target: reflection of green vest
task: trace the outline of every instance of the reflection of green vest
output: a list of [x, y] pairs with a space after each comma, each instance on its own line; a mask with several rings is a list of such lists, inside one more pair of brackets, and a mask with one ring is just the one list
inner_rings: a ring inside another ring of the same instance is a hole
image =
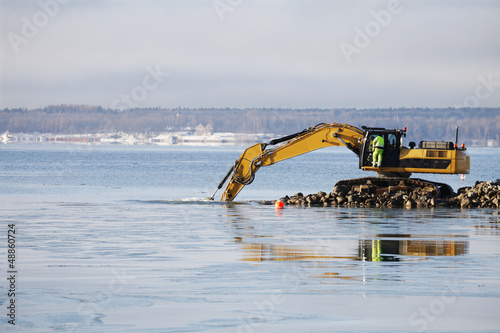
[[373, 146], [374, 144], [374, 148], [383, 149], [384, 147], [384, 138], [381, 136], [377, 136], [374, 141]]

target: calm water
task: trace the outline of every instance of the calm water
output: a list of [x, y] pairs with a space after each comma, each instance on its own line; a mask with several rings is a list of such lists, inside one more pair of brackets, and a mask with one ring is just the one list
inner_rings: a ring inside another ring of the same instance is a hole
[[[261, 169], [254, 183], [243, 190], [235, 203], [206, 202], [204, 198], [213, 194], [218, 183], [242, 151], [241, 147], [213, 147], [207, 148], [32, 145], [1, 145], [0, 150], [1, 269], [4, 282], [0, 283], [1, 332], [285, 332], [380, 331], [500, 331], [500, 220], [497, 210], [309, 208], [289, 207], [277, 212], [273, 206], [259, 204], [255, 200], [276, 199], [286, 194], [329, 191], [338, 180], [369, 175], [357, 169], [356, 155], [344, 149], [326, 149]], [[447, 182], [455, 189], [474, 184], [476, 180], [494, 180], [500, 177], [500, 149], [477, 149], [470, 149], [472, 171], [463, 183], [458, 176], [415, 175], [422, 178]], [[16, 326], [7, 323], [8, 277], [7, 236], [9, 224], [16, 224]]]

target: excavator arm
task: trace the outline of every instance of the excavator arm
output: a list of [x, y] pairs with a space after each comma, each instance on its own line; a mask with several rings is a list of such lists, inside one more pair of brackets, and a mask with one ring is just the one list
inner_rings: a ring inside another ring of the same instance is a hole
[[[246, 185], [248, 185], [254, 181], [255, 174], [261, 166], [268, 166], [281, 161], [309, 152], [322, 148], [333, 146], [345, 146], [359, 156], [364, 132], [356, 127], [344, 124], [331, 123], [329, 124], [320, 124], [297, 133], [277, 139], [271, 140], [268, 144], [264, 143], [259, 143], [247, 148], [239, 158], [235, 162], [218, 187], [217, 192], [224, 184], [229, 177], [230, 178], [224, 191], [221, 197], [221, 201], [232, 201], [242, 189]], [[276, 146], [269, 149], [268, 146]], [[216, 195], [214, 194], [211, 199]]]

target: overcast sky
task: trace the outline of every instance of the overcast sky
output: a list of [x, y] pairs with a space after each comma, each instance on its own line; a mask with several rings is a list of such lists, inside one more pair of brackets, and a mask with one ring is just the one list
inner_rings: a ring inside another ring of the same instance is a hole
[[500, 0], [392, 1], [221, 0], [133, 1], [62, 0], [16, 1], [0, 0], [1, 57], [0, 62], [0, 107], [41, 107], [53, 104], [88, 104], [106, 107], [215, 107], [350, 108], [403, 107], [500, 106]]

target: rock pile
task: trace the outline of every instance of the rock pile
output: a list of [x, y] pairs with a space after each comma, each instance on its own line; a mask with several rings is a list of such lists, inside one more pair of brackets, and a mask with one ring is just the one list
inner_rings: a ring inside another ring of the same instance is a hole
[[298, 193], [290, 197], [286, 196], [280, 199], [285, 205], [322, 206], [369, 207], [382, 207], [393, 208], [397, 207], [414, 208], [437, 207], [448, 207], [471, 208], [475, 207], [498, 208], [500, 199], [500, 179], [495, 182], [490, 181], [486, 182], [477, 182], [475, 186], [459, 189], [458, 194], [451, 193], [444, 197], [432, 186], [403, 186], [405, 185], [381, 187], [370, 184], [349, 186], [344, 184], [337, 184], [330, 193], [320, 192], [316, 194], [303, 195], [302, 193]]
[[491, 208], [499, 208], [500, 196], [500, 179], [498, 179], [494, 182], [490, 181], [486, 182], [476, 182], [475, 186], [471, 187], [466, 187], [458, 189], [458, 195], [449, 199], [450, 206], [464, 208], [474, 208], [478, 207]]

